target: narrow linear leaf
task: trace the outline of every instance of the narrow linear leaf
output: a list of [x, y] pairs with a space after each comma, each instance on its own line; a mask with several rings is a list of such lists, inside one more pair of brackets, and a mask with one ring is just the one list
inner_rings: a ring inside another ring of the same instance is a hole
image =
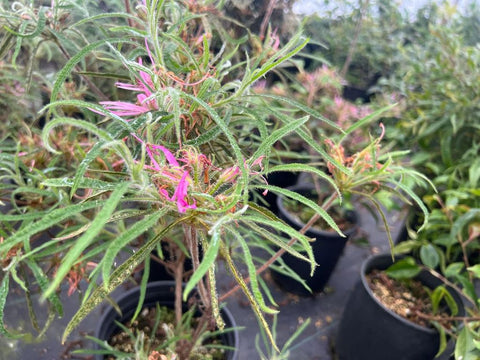
[[113, 191], [103, 207], [95, 217], [89, 228], [75, 243], [62, 260], [62, 262], [57, 271], [55, 277], [48, 288], [43, 294], [43, 298], [49, 297], [58, 287], [72, 267], [77, 262], [81, 256], [83, 251], [91, 244], [97, 234], [102, 230], [131, 183], [125, 182], [118, 185], [116, 189]]
[[321, 114], [315, 110], [303, 104], [292, 99], [276, 95], [268, 94], [257, 94], [253, 95], [248, 95], [251, 96], [269, 98], [282, 102], [286, 103], [304, 112], [314, 118], [318, 119], [327, 124], [333, 128], [342, 132], [344, 132], [340, 126], [334, 122], [328, 119]]
[[85, 157], [78, 166], [74, 177], [72, 186], [70, 192], [70, 197], [71, 199], [78, 189], [86, 171], [91, 162], [99, 155], [102, 147], [102, 142], [97, 142], [88, 152]]
[[[316, 266], [315, 259], [313, 253], [312, 248], [309, 242], [309, 238], [299, 232], [291, 227], [277, 221], [274, 221], [256, 216], [248, 215], [244, 215], [240, 220], [245, 222], [247, 224], [252, 221], [261, 224], [269, 226], [278, 231], [285, 233], [292, 238], [296, 239], [300, 242], [303, 247], [303, 251], [305, 251], [307, 255], [308, 259], [311, 264], [311, 274], [313, 275]], [[286, 250], [293, 255], [296, 256], [296, 252], [292, 251], [292, 247], [285, 247]]]
[[194, 96], [187, 93], [182, 93], [179, 95], [189, 99], [203, 107], [212, 118], [222, 131], [227, 138], [235, 154], [236, 160], [242, 162], [243, 157], [239, 146], [237, 142], [232, 133], [225, 122], [218, 114], [215, 110], [202, 100]]
[[109, 279], [109, 286], [107, 290], [102, 286], [97, 287], [92, 294], [83, 304], [67, 325], [67, 326], [62, 337], [62, 344], [65, 343], [68, 336], [91, 311], [95, 308], [117, 287], [122, 284], [140, 263], [148, 256], [155, 247], [158, 241], [174, 228], [183, 222], [188, 221], [191, 217], [184, 217], [186, 218], [181, 218], [164, 228], [154, 237], [150, 240], [112, 273]]
[[148, 255], [145, 259], [144, 264], [144, 272], [141, 280], [140, 287], [140, 292], [138, 300], [137, 306], [133, 315], [131, 321], [133, 321], [137, 318], [140, 313], [142, 309], [146, 294], [147, 286], [150, 270], [150, 258]]
[[111, 136], [106, 131], [102, 130], [94, 124], [90, 122], [83, 120], [65, 117], [60, 117], [48, 122], [43, 129], [42, 134], [42, 140], [48, 150], [54, 153], [60, 153], [51, 146], [50, 141], [50, 133], [53, 128], [59, 126], [66, 126], [66, 125], [78, 127], [83, 129], [95, 135], [101, 139], [105, 141], [109, 141], [113, 140]]
[[[87, 178], [81, 178], [77, 185], [77, 189], [87, 189], [107, 191], [111, 191], [115, 189], [118, 185], [118, 183], [114, 183], [108, 182], [102, 180]], [[75, 183], [75, 179], [65, 178], [53, 178], [42, 181], [42, 185], [50, 187], [73, 187]]]
[[346, 128], [345, 133], [343, 136], [340, 141], [340, 143], [350, 134], [357, 129], [358, 129], [378, 118], [380, 115], [396, 106], [396, 104], [392, 104], [392, 105], [387, 106], [377, 110], [365, 117], [357, 121], [347, 129]]
[[274, 166], [268, 169], [267, 175], [274, 172], [284, 171], [299, 172], [306, 172], [314, 174], [327, 181], [331, 185], [338, 195], [341, 200], [342, 195], [337, 185], [330, 175], [329, 175], [317, 168], [307, 164], [297, 163], [290, 163], [288, 164], [283, 164]]
[[398, 181], [391, 179], [391, 183], [395, 185], [405, 192], [419, 207], [424, 215], [424, 221], [423, 223], [417, 231], [417, 232], [421, 231], [428, 222], [429, 216], [429, 212], [422, 200], [408, 187]]
[[[24, 261], [31, 270], [36, 280], [42, 291], [44, 291], [47, 289], [49, 281], [48, 278], [39, 265], [31, 258], [28, 258]], [[59, 297], [56, 293], [53, 293], [48, 299], [53, 306], [57, 314], [61, 317], [63, 317], [63, 307]]]
[[5, 25], [2, 27], [10, 33], [20, 38], [33, 38], [40, 34], [43, 30], [44, 29], [46, 24], [46, 20], [45, 9], [43, 9], [39, 11], [37, 25], [33, 32], [27, 34], [21, 33], [18, 32], [12, 29]]
[[[30, 236], [59, 224], [64, 220], [78, 213], [97, 207], [101, 206], [105, 201], [96, 201], [73, 205], [68, 207], [54, 210], [49, 212], [38, 221], [20, 230], [0, 244], [0, 253], [10, 250], [13, 247], [21, 242], [28, 240]], [[0, 220], [2, 220], [2, 216], [0, 214]]]
[[296, 192], [283, 188], [275, 186], [262, 184], [260, 185], [256, 185], [255, 188], [265, 189], [273, 192], [278, 193], [284, 196], [295, 200], [309, 207], [322, 217], [322, 218], [331, 228], [337, 232], [340, 236], [345, 237], [345, 236], [333, 219], [327, 212], [316, 203], [302, 195]]
[[255, 152], [250, 158], [254, 160], [263, 155], [270, 150], [274, 143], [275, 143], [286, 135], [295, 130], [307, 122], [310, 116], [306, 116], [299, 119], [295, 120], [272, 132], [268, 137], [264, 139]]
[[161, 209], [150, 215], [144, 217], [142, 220], [138, 221], [124, 232], [112, 242], [106, 251], [102, 261], [102, 274], [104, 281], [104, 286], [106, 290], [109, 286], [109, 282], [110, 269], [112, 268], [115, 258], [118, 254], [126, 245], [156, 224], [160, 218], [165, 215], [168, 211], [167, 209]]
[[132, 41], [121, 39], [115, 38], [110, 39], [105, 39], [94, 42], [88, 45], [81, 49], [78, 53], [71, 57], [69, 61], [65, 65], [58, 74], [52, 90], [50, 102], [53, 102], [57, 100], [58, 95], [66, 80], [75, 66], [89, 53], [98, 47], [105, 45], [108, 43], [131, 43], [136, 46]]
[[222, 248], [222, 255], [226, 260], [229, 268], [238, 284], [239, 284], [242, 290], [247, 297], [262, 327], [265, 331], [271, 343], [275, 350], [279, 351], [279, 350], [276, 344], [275, 338], [272, 333], [266, 321], [264, 316], [254, 298], [251, 294], [245, 282], [237, 270], [233, 262], [229, 253], [226, 249]]
[[239, 233], [232, 229], [228, 229], [235, 237], [239, 243], [242, 249], [244, 255], [244, 259], [247, 266], [250, 280], [250, 285], [253, 294], [262, 311], [271, 314], [275, 314], [279, 311], [268, 307], [265, 303], [264, 299], [260, 290], [259, 283], [257, 278], [256, 269], [250, 250], [247, 243]]

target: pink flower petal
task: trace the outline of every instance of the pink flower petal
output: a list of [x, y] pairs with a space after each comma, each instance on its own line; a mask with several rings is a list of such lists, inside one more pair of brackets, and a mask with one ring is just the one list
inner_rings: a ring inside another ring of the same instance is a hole
[[151, 145], [152, 149], [157, 149], [161, 150], [164, 154], [166, 158], [170, 165], [177, 166], [175, 167], [180, 167], [179, 163], [177, 161], [174, 156], [168, 149], [163, 146], [159, 145]]
[[138, 105], [126, 102], [118, 101], [105, 101], [100, 103], [104, 108], [110, 111], [116, 115], [121, 117], [124, 116], [137, 116], [145, 113], [151, 111], [148, 107], [144, 105]]
[[195, 199], [192, 204], [188, 204], [186, 200], [187, 193], [188, 187], [188, 182], [187, 178], [189, 175], [187, 171], [185, 171], [182, 176], [182, 177], [179, 182], [172, 199], [177, 201], [177, 207], [179, 212], [181, 213], [185, 213], [187, 209], [194, 209], [196, 208], [196, 204]]

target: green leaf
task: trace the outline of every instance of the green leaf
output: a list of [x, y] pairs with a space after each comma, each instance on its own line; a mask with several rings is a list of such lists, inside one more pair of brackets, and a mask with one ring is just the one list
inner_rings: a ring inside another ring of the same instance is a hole
[[316, 213], [320, 215], [323, 220], [334, 230], [341, 236], [346, 237], [329, 214], [321, 207], [313, 201], [298, 193], [293, 191], [275, 186], [267, 185], [261, 185], [256, 185], [255, 188], [265, 189], [273, 192], [278, 193], [284, 196], [295, 200], [313, 209]]
[[347, 129], [346, 128], [345, 133], [342, 138], [341, 137], [340, 143], [350, 134], [357, 129], [371, 122], [376, 119], [383, 113], [393, 108], [397, 104], [393, 104], [380, 109], [379, 109], [365, 117], [357, 121]]
[[462, 262], [455, 262], [457, 263], [452, 263], [448, 265], [444, 272], [444, 275], [448, 278], [456, 277], [456, 276], [460, 274], [463, 269], [465, 264]]
[[270, 308], [266, 305], [260, 289], [256, 272], [256, 268], [254, 263], [252, 257], [250, 250], [247, 243], [240, 234], [232, 229], [229, 231], [234, 234], [242, 249], [244, 256], [244, 260], [247, 266], [248, 271], [250, 280], [250, 285], [253, 294], [262, 311], [271, 314], [275, 314], [279, 311]]
[[91, 43], [86, 46], [73, 56], [70, 59], [61, 70], [58, 74], [52, 90], [50, 101], [51, 103], [57, 100], [58, 95], [66, 80], [69, 76], [74, 67], [89, 53], [98, 47], [105, 45], [108, 43], [129, 43], [135, 46], [137, 44], [129, 40], [114, 38], [109, 39], [105, 39], [101, 40]]
[[466, 225], [475, 219], [479, 218], [480, 216], [480, 209], [478, 208], [472, 208], [474, 209], [470, 209], [465, 213], [458, 217], [456, 221], [452, 225], [450, 233], [451, 237], [455, 237], [455, 238], [459, 235], [461, 235], [462, 231]]
[[71, 28], [79, 27], [79, 26], [84, 24], [88, 22], [93, 22], [96, 20], [100, 20], [108, 18], [124, 18], [138, 21], [139, 20], [137, 16], [126, 13], [104, 13], [86, 18], [85, 18], [69, 26]]
[[7, 338], [11, 337], [15, 337], [6, 330], [3, 317], [4, 315], [4, 310], [8, 294], [9, 286], [9, 275], [8, 273], [4, 273], [1, 285], [0, 286], [0, 334], [7, 337]]
[[473, 337], [467, 325], [461, 329], [461, 330], [456, 341], [455, 349], [454, 354], [456, 360], [477, 360], [478, 358], [473, 354], [471, 354], [471, 350], [473, 350]]
[[297, 163], [290, 163], [288, 164], [283, 164], [274, 166], [269, 168], [266, 174], [270, 174], [270, 173], [283, 171], [300, 172], [312, 173], [318, 176], [329, 183], [333, 188], [336, 192], [339, 198], [341, 199], [342, 195], [335, 182], [332, 177], [321, 170], [313, 166], [307, 164]]
[[289, 133], [292, 132], [307, 122], [310, 117], [306, 116], [305, 117], [295, 120], [272, 132], [268, 137], [264, 139], [255, 152], [251, 157], [252, 161], [258, 158], [262, 155], [265, 155], [278, 140], [282, 138]]
[[137, 306], [133, 315], [131, 321], [133, 321], [137, 318], [140, 313], [142, 309], [146, 294], [147, 286], [150, 270], [150, 258], [148, 255], [145, 259], [144, 264], [144, 272], [141, 280], [140, 287], [140, 292], [137, 304]]
[[59, 126], [63, 126], [67, 125], [81, 128], [97, 136], [102, 140], [107, 141], [113, 140], [109, 133], [101, 129], [93, 123], [83, 120], [72, 118], [64, 117], [60, 117], [55, 119], [48, 122], [44, 127], [42, 133], [42, 140], [46, 148], [50, 151], [54, 153], [60, 153], [51, 146], [50, 141], [50, 133], [53, 128]]
[[415, 249], [418, 247], [418, 242], [414, 240], [408, 240], [406, 241], [402, 241], [395, 245], [393, 249], [393, 253], [397, 255], [400, 254], [405, 254], [410, 253]]
[[387, 275], [395, 279], [405, 279], [412, 278], [416, 276], [420, 273], [421, 269], [412, 257], [406, 257], [396, 262], [387, 269], [385, 271]]
[[10, 33], [20, 38], [33, 38], [40, 34], [43, 30], [45, 28], [46, 22], [46, 17], [45, 12], [46, 10], [47, 9], [43, 8], [39, 10], [38, 17], [37, 25], [33, 32], [26, 34], [20, 33], [12, 29], [5, 25], [2, 27]]
[[[21, 242], [29, 240], [30, 236], [59, 224], [64, 220], [76, 214], [102, 205], [105, 201], [93, 201], [74, 205], [54, 210], [47, 213], [38, 221], [18, 231], [9, 238], [7, 238], [4, 242], [0, 244], [0, 253], [3, 253], [9, 250], [13, 247]], [[4, 215], [0, 214], [0, 221], [3, 220]]]
[[247, 82], [243, 84], [242, 88], [245, 88], [253, 83], [262, 77], [267, 73], [276, 67], [290, 58], [294, 56], [304, 48], [308, 44], [309, 40], [308, 38], [304, 39], [301, 43], [292, 50], [284, 55], [282, 54], [287, 51], [299, 41], [301, 33], [295, 34], [286, 45], [276, 53], [274, 57], [266, 61], [260, 69], [255, 69], [250, 77]]
[[239, 146], [237, 141], [230, 130], [227, 125], [218, 114], [214, 109], [205, 102], [203, 100], [199, 99], [194, 96], [187, 93], [181, 92], [180, 96], [187, 98], [198, 104], [207, 111], [207, 112], [212, 118], [222, 131], [227, 138], [234, 152], [237, 161], [241, 161], [243, 164], [243, 157]]
[[256, 94], [249, 96], [255, 97], [259, 97], [270, 98], [278, 101], [283, 102], [300, 110], [304, 112], [314, 118], [318, 119], [327, 124], [333, 128], [342, 132], [343, 133], [343, 129], [336, 123], [326, 118], [321, 114], [315, 110], [307, 106], [292, 99], [276, 95], [268, 94]]
[[95, 308], [117, 287], [124, 282], [133, 271], [150, 253], [155, 247], [158, 241], [174, 228], [180, 225], [181, 223], [190, 219], [190, 217], [185, 217], [177, 220], [161, 230], [158, 234], [144, 245], [112, 273], [109, 279], [109, 286], [107, 290], [102, 286], [97, 287], [92, 294], [83, 304], [68, 324], [62, 337], [62, 344], [65, 343], [68, 336], [91, 311]]
[[420, 249], [420, 257], [423, 264], [432, 269], [435, 269], [438, 265], [440, 261], [440, 257], [435, 247], [431, 244], [425, 244], [427, 245], [422, 245]]
[[97, 142], [88, 152], [85, 157], [78, 166], [74, 177], [72, 186], [70, 192], [70, 198], [74, 197], [73, 196], [81, 185], [83, 178], [84, 180], [84, 175], [89, 165], [100, 153], [102, 145], [102, 142]]
[[[114, 183], [108, 182], [101, 180], [89, 178], [85, 177], [80, 178], [76, 187], [82, 189], [89, 189], [107, 191], [111, 191], [118, 187], [118, 183]], [[75, 179], [65, 178], [52, 178], [46, 180], [42, 182], [42, 185], [50, 187], [74, 187], [76, 178]]]
[[[239, 220], [250, 226], [254, 223], [262, 224], [270, 227], [282, 233], [282, 232], [294, 239], [296, 239], [302, 244], [303, 250], [307, 254], [308, 260], [311, 264], [311, 275], [313, 275], [315, 268], [316, 264], [311, 245], [310, 246], [309, 238], [298, 231], [282, 222], [268, 219], [259, 216], [249, 215], [243, 215]], [[294, 256], [298, 257], [302, 259], [307, 260], [306, 258], [293, 249], [293, 247], [286, 244], [285, 243], [282, 247], [288, 252]], [[272, 235], [277, 236], [276, 233]]]
[[469, 270], [476, 278], [480, 279], [480, 264], [477, 264], [475, 265], [467, 268], [468, 272]]
[[439, 347], [439, 348], [435, 357], [436, 358], [444, 352], [447, 346], [447, 341], [446, 332], [444, 328], [441, 325], [434, 323], [433, 324], [439, 333], [440, 342]]
[[455, 316], [458, 312], [458, 305], [449, 291], [443, 285], [435, 288], [431, 295], [432, 309], [433, 314], [437, 314], [442, 301], [446, 302], [449, 308], [451, 316]]
[[[31, 258], [28, 258], [24, 261], [31, 270], [41, 290], [44, 291], [48, 288], [48, 277], [37, 263]], [[53, 293], [48, 299], [50, 301], [58, 315], [63, 318], [63, 307], [60, 299], [57, 293]]]
[[93, 242], [95, 238], [105, 225], [130, 185], [130, 182], [125, 182], [118, 185], [116, 189], [113, 191], [103, 207], [95, 217], [87, 231], [77, 240], [73, 246], [63, 258], [60, 266], [56, 272], [55, 277], [48, 288], [43, 295], [44, 298], [49, 297], [58, 287], [72, 267], [77, 262], [78, 262], [84, 250]]
[[187, 301], [189, 293], [193, 290], [196, 285], [203, 277], [212, 266], [216, 259], [220, 248], [221, 240], [220, 235], [221, 229], [218, 228], [213, 231], [207, 250], [204, 255], [202, 261], [198, 267], [194, 272], [189, 280], [186, 285], [183, 294], [183, 300]]
[[159, 219], [167, 213], [169, 209], [161, 209], [149, 215], [145, 216], [142, 220], [135, 222], [136, 223], [123, 232], [111, 243], [101, 261], [102, 265], [102, 273], [105, 288], [108, 288], [109, 284], [108, 279], [109, 281], [110, 269], [112, 268], [115, 258], [122, 249], [130, 242], [135, 239], [143, 233], [148, 230], [157, 223]]

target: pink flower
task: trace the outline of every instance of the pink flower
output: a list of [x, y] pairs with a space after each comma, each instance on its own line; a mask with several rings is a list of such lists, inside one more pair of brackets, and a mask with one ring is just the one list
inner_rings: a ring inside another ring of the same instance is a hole
[[233, 182], [237, 176], [240, 172], [240, 170], [237, 166], [233, 166], [226, 169], [222, 172], [219, 178], [222, 182]]
[[[115, 85], [119, 88], [131, 91], [141, 92], [137, 96], [137, 102], [134, 104], [129, 102], [119, 101], [105, 101], [100, 103], [104, 108], [121, 117], [137, 116], [154, 110], [158, 110], [158, 104], [156, 100], [152, 95], [153, 95], [152, 89], [154, 89], [154, 84], [151, 76], [143, 71], [139, 71], [139, 74], [136, 80], [136, 84], [132, 84], [117, 82]], [[142, 66], [142, 61], [140, 58], [137, 63]]]
[[177, 208], [180, 213], [185, 213], [187, 209], [196, 209], [196, 202], [194, 198], [192, 205], [188, 203], [186, 199], [188, 187], [189, 182], [188, 182], [187, 178], [189, 178], [189, 173], [185, 170], [176, 188], [173, 196], [170, 201], [177, 201]]
[[[185, 213], [187, 209], [193, 209], [197, 208], [195, 198], [190, 205], [187, 200], [188, 190], [189, 185], [192, 181], [190, 174], [179, 163], [173, 154], [165, 147], [161, 145], [157, 145], [147, 144], [135, 134], [130, 134], [145, 146], [147, 154], [150, 160], [151, 165], [145, 165], [145, 168], [151, 170], [155, 171], [160, 174], [163, 179], [165, 179], [165, 184], [161, 185], [170, 185], [175, 187], [174, 193], [171, 197], [165, 188], [162, 187], [157, 191], [169, 201], [176, 202], [177, 208], [179, 213]], [[159, 150], [163, 153], [168, 164], [169, 165], [160, 165], [155, 158], [155, 155], [160, 155]], [[185, 162], [185, 159], [179, 159], [184, 162]]]

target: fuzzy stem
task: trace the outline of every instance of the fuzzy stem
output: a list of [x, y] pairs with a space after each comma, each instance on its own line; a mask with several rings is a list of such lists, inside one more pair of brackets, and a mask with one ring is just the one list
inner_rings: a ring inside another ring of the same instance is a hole
[[175, 247], [174, 255], [176, 260], [174, 269], [175, 289], [175, 302], [174, 306], [176, 322], [177, 326], [181, 324], [183, 312], [182, 305], [183, 280], [185, 255], [181, 249], [177, 247]]

